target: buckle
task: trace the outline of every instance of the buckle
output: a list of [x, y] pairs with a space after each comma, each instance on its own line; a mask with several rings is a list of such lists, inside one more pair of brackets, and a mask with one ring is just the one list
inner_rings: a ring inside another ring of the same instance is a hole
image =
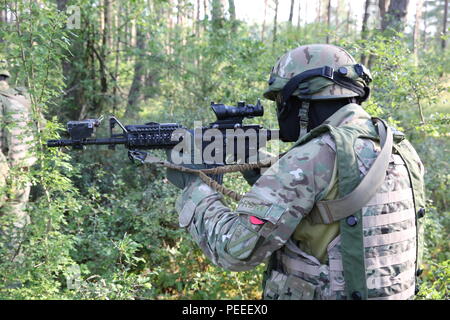
[[405, 134], [402, 132], [391, 126], [390, 127], [393, 134], [394, 138], [395, 139], [399, 141], [401, 141], [405, 139]]
[[322, 70], [322, 76], [330, 79], [333, 79], [334, 71], [334, 69], [333, 68], [328, 66], [324, 66]]
[[275, 82], [276, 78], [274, 74], [271, 74], [269, 80], [268, 79], [268, 84], [269, 86], [273, 84]]
[[360, 77], [368, 84], [372, 81], [372, 79], [369, 75], [369, 73], [367, 69], [364, 65], [360, 64], [355, 64], [354, 68], [356, 73]]
[[[299, 112], [298, 115], [300, 119], [301, 122], [302, 120], [306, 122], [308, 122], [307, 117], [308, 119], [308, 111], [306, 109], [302, 108], [298, 110], [300, 111]], [[307, 120], [304, 120], [305, 119]]]

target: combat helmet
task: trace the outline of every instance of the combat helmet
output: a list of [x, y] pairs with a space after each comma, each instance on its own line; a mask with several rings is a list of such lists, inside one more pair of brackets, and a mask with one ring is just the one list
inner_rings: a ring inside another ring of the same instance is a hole
[[0, 76], [11, 77], [11, 76], [7, 68], [7, 64], [5, 60], [0, 59]]
[[361, 64], [356, 63], [355, 59], [343, 49], [333, 45], [325, 44], [313, 44], [301, 46], [288, 52], [280, 58], [272, 69], [267, 89], [264, 93], [264, 97], [277, 102], [277, 116], [280, 127], [280, 140], [287, 142], [293, 142], [306, 134], [309, 120], [309, 110], [311, 101], [318, 100], [333, 100], [347, 98], [354, 102], [360, 103], [368, 98], [370, 93], [369, 84], [372, 80], [370, 71]]
[[333, 45], [325, 44], [313, 44], [298, 47], [288, 52], [279, 58], [271, 72], [269, 82], [269, 86], [264, 93], [265, 98], [275, 101], [279, 93], [285, 96], [285, 101], [291, 95], [296, 96], [301, 99], [316, 100], [321, 100], [354, 97], [358, 97], [363, 101], [367, 99], [370, 91], [368, 86], [372, 79], [370, 71], [361, 64], [357, 64], [355, 60], [348, 52], [341, 48]]

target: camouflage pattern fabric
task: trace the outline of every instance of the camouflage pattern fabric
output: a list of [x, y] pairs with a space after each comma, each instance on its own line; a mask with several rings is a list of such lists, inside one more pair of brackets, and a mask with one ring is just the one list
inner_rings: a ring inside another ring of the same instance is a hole
[[[318, 195], [326, 189], [330, 182], [334, 161], [333, 152], [318, 138], [301, 149], [297, 148], [290, 151], [273, 166], [266, 171], [239, 203], [234, 213], [220, 201], [221, 196], [203, 183], [198, 179], [185, 190], [180, 199], [178, 207], [180, 211], [180, 225], [189, 229], [195, 240], [214, 263], [228, 269], [237, 271], [250, 269], [262, 262], [274, 252], [284, 245], [302, 219], [313, 207]], [[258, 220], [266, 223], [258, 224]]]
[[[347, 76], [359, 82], [364, 86], [364, 82], [356, 73], [353, 66], [357, 63], [354, 59], [348, 52], [341, 48], [333, 45], [317, 44], [304, 45], [290, 51], [278, 59], [270, 74], [269, 86], [264, 94], [265, 98], [275, 101], [278, 93], [292, 77], [305, 71], [325, 66], [332, 67], [335, 71], [341, 67], [345, 67], [348, 73]], [[359, 95], [348, 89], [342, 87], [329, 80], [322, 77], [315, 77], [300, 84], [298, 89], [293, 94], [294, 96], [315, 100], [334, 99], [348, 97], [354, 97]], [[304, 88], [308, 88], [313, 94], [304, 97], [299, 91]]]
[[10, 77], [10, 74], [8, 70], [4, 69], [3, 70], [0, 66], [0, 75], [8, 77]]
[[26, 211], [26, 206], [30, 192], [30, 183], [27, 179], [26, 174], [29, 168], [37, 159], [29, 153], [32, 147], [33, 135], [31, 127], [31, 112], [29, 100], [24, 94], [23, 90], [18, 90], [10, 88], [6, 81], [0, 81], [0, 106], [1, 110], [0, 151], [0, 216], [2, 220], [0, 234], [1, 242], [10, 250], [13, 257], [17, 255], [17, 251], [21, 241], [23, 228], [29, 223], [29, 217]]
[[2, 55], [0, 55], [0, 76], [2, 76], [11, 77], [10, 73], [9, 73], [6, 60], [3, 59]]
[[[336, 146], [330, 134], [325, 133], [290, 151], [260, 177], [240, 202], [234, 212], [221, 201], [221, 196], [198, 179], [186, 188], [176, 203], [180, 214], [180, 226], [186, 227], [195, 241], [213, 263], [227, 269], [237, 271], [250, 269], [272, 257], [277, 262], [269, 264], [264, 289], [264, 299], [346, 299], [345, 286], [340, 249], [339, 224], [323, 225], [314, 225], [307, 221], [316, 201], [334, 199], [337, 195]], [[414, 222], [415, 213], [412, 204], [411, 188], [403, 161], [397, 157], [393, 157], [384, 183], [374, 198], [363, 210], [364, 219], [365, 257], [369, 298], [386, 299], [408, 299], [414, 294], [415, 235]], [[371, 126], [370, 116], [358, 105], [352, 104], [342, 108], [327, 120], [327, 124], [335, 127], [357, 125]], [[361, 175], [365, 174], [379, 151], [379, 144], [369, 139], [357, 139], [354, 149], [357, 155]], [[388, 201], [389, 196], [385, 193], [403, 191], [402, 197]]]

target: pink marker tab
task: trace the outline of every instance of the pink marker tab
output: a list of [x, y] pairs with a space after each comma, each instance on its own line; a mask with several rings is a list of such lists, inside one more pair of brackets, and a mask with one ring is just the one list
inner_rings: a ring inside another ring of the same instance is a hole
[[266, 222], [254, 216], [250, 216], [250, 222], [255, 225], [260, 225], [265, 223]]

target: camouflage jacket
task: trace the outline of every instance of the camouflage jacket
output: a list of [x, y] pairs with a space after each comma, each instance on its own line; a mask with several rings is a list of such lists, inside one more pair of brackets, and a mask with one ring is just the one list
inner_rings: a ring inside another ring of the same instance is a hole
[[35, 164], [36, 158], [30, 152], [33, 141], [33, 134], [31, 118], [31, 109], [29, 100], [24, 89], [13, 89], [4, 81], [0, 81], [0, 185], [0, 206], [2, 206], [6, 198], [15, 199], [28, 197], [28, 192], [23, 192], [27, 188], [28, 182], [18, 178], [23, 176], [14, 173], [14, 170], [21, 170]]
[[[235, 212], [224, 205], [219, 194], [197, 179], [184, 190], [177, 203], [180, 214], [180, 226], [187, 228], [196, 242], [213, 263], [230, 270], [238, 271], [251, 269], [271, 257], [273, 263], [269, 263], [263, 298], [272, 299], [345, 299], [342, 264], [340, 260], [339, 224], [315, 225], [308, 220], [316, 202], [323, 199], [333, 199], [337, 198], [336, 146], [330, 134], [325, 133], [298, 147], [293, 148], [261, 176], [239, 203]], [[370, 116], [359, 106], [352, 104], [342, 108], [325, 122], [334, 127], [357, 125], [362, 126], [373, 126]], [[361, 175], [365, 174], [375, 159], [380, 149], [378, 143], [368, 139], [357, 139], [354, 146]], [[392, 175], [388, 176], [383, 188], [391, 190], [409, 183], [406, 169], [398, 171], [392, 165]], [[380, 281], [388, 281], [391, 272], [400, 274], [405, 269], [412, 270], [409, 261], [400, 271], [387, 264], [384, 276], [376, 274], [377, 290]], [[373, 297], [382, 297], [392, 295], [395, 299], [395, 293], [405, 291], [403, 286], [393, 293], [389, 286], [389, 292], [371, 293]], [[415, 251], [415, 241], [410, 236], [410, 243], [395, 249]], [[399, 205], [401, 210], [412, 208], [410, 191], [409, 198]], [[391, 180], [397, 175], [401, 175], [397, 184]], [[367, 230], [368, 236], [373, 232], [387, 232], [378, 230]], [[339, 267], [335, 270], [330, 265], [330, 260]], [[377, 256], [377, 252], [369, 248], [370, 254]], [[371, 211], [364, 211], [371, 215], [376, 215]], [[411, 291], [409, 282], [407, 295]]]
[[0, 136], [0, 151], [6, 158], [10, 166], [16, 166], [25, 167], [30, 166], [34, 163], [36, 159], [28, 154], [33, 138], [31, 126], [31, 107], [28, 97], [23, 89], [11, 89], [5, 81], [0, 81], [0, 117], [1, 121]]

